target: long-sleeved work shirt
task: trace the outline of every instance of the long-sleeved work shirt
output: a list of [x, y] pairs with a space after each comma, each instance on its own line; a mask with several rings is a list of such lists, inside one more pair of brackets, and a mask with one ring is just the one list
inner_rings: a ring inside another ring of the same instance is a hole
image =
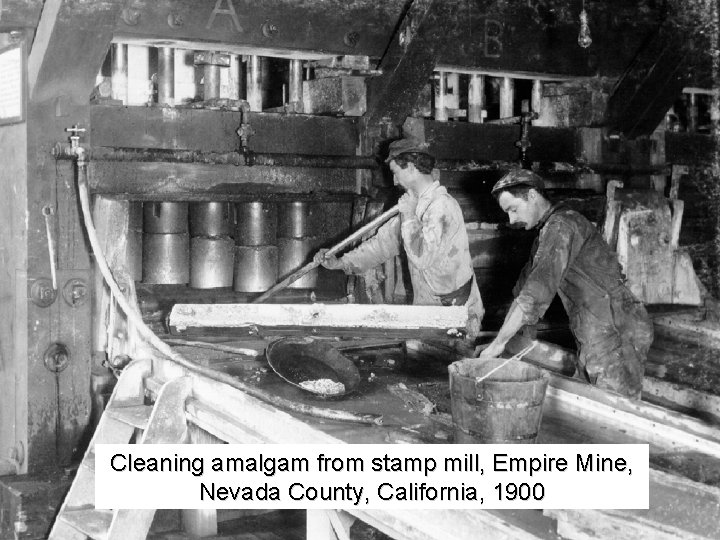
[[465, 224], [459, 204], [436, 180], [419, 196], [414, 216], [407, 218], [396, 216], [380, 227], [375, 235], [342, 257], [343, 268], [347, 273], [360, 274], [398, 255], [402, 246], [406, 253], [413, 291], [413, 303], [417, 305], [446, 305], [445, 298], [469, 283], [469, 295], [461, 302], [468, 306], [470, 322], [468, 326], [469, 335], [477, 332], [484, 312], [482, 301], [474, 276]]
[[579, 367], [590, 381], [605, 377], [613, 379], [606, 386], [629, 395], [638, 395], [642, 384], [643, 363], [652, 340], [652, 325], [643, 306], [626, 287], [617, 257], [596, 229], [583, 215], [560, 204], [551, 208], [539, 222], [540, 231], [533, 247], [531, 259], [523, 270], [515, 288], [516, 302], [523, 313], [523, 323], [535, 324], [548, 308], [557, 292], [568, 314], [571, 329], [580, 346]]

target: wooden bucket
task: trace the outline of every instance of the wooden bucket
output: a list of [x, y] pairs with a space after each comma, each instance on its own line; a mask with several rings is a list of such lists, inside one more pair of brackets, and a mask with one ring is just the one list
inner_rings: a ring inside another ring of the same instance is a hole
[[545, 372], [533, 366], [516, 360], [512, 360], [486, 378], [482, 378], [507, 360], [499, 358], [484, 360], [470, 358], [457, 361], [449, 366], [451, 405], [456, 443], [535, 443], [541, 422], [543, 402], [549, 378]]

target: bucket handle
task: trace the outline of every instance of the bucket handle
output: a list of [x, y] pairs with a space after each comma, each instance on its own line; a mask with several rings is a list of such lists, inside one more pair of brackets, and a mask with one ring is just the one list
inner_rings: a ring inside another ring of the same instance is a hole
[[520, 360], [532, 350], [538, 343], [538, 341], [533, 341], [533, 343], [515, 355], [509, 358], [504, 362], [494, 368], [486, 374], [481, 377], [477, 377], [475, 381], [477, 385], [510, 362], [514, 360]]

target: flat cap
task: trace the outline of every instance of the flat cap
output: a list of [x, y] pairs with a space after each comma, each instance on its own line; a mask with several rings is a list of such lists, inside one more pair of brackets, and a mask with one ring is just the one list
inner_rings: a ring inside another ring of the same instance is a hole
[[537, 189], [544, 189], [544, 181], [540, 176], [529, 170], [517, 168], [512, 170], [507, 173], [499, 180], [494, 185], [491, 192], [493, 195], [505, 189], [506, 189], [518, 186], [525, 186]]
[[428, 153], [429, 144], [413, 137], [407, 137], [392, 142], [389, 146], [389, 151], [387, 159], [384, 161], [387, 163], [399, 155], [405, 153]]

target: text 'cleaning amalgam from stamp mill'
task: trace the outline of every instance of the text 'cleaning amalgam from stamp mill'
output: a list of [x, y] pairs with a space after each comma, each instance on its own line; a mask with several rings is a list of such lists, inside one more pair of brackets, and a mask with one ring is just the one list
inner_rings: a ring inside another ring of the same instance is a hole
[[649, 475], [649, 452], [647, 444], [601, 445], [492, 445], [449, 444], [427, 445], [362, 444], [242, 444], [203, 445], [98, 445], [95, 449], [96, 507], [111, 509], [131, 508], [178, 509], [226, 508], [299, 509], [504, 509], [519, 508], [552, 509], [648, 509]]

